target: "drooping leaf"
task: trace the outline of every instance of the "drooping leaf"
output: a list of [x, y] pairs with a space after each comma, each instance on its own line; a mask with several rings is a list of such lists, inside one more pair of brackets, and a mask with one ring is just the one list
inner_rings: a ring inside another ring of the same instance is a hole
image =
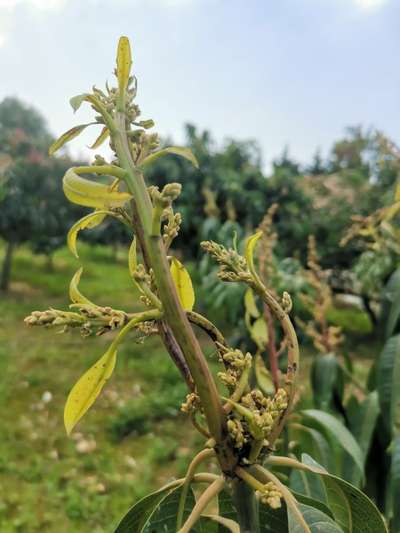
[[84, 296], [82, 294], [79, 290], [78, 285], [79, 285], [83, 269], [81, 266], [74, 275], [70, 282], [69, 291], [70, 300], [75, 304], [85, 304], [95, 306], [91, 301]]
[[109, 349], [78, 381], [74, 386], [68, 396], [64, 411], [64, 423], [68, 436], [74, 427], [95, 401], [107, 380], [111, 375], [115, 366], [117, 353], [115, 349]]
[[268, 342], [268, 330], [267, 325], [263, 317], [260, 317], [252, 324], [250, 332], [252, 338], [260, 350], [264, 350]]
[[67, 243], [68, 247], [74, 256], [77, 258], [79, 258], [76, 245], [78, 233], [82, 230], [86, 228], [93, 228], [99, 225], [104, 219], [108, 215], [113, 215], [113, 213], [108, 211], [103, 211], [99, 210], [89, 214], [84, 217], [78, 221], [72, 226], [67, 235]]
[[248, 312], [250, 316], [254, 318], [258, 318], [260, 315], [260, 313], [258, 309], [255, 301], [254, 294], [251, 288], [248, 288], [245, 293], [244, 299], [245, 307], [246, 311]]
[[313, 362], [311, 372], [311, 379], [313, 391], [313, 397], [316, 408], [326, 410], [331, 406], [336, 382], [338, 375], [338, 362], [336, 356], [331, 353], [330, 354], [318, 355]]
[[170, 147], [167, 147], [153, 153], [146, 157], [140, 164], [140, 166], [145, 166], [155, 161], [159, 158], [163, 156], [168, 154], [172, 154], [180, 156], [188, 160], [197, 168], [199, 167], [197, 160], [190, 149], [185, 147], [179, 147], [174, 146]]
[[122, 207], [126, 202], [130, 200], [132, 196], [126, 192], [120, 192], [106, 185], [80, 177], [75, 173], [73, 167], [66, 172], [63, 181], [63, 189], [66, 196], [71, 202], [80, 205], [106, 210], [112, 208]]
[[380, 354], [377, 366], [377, 387], [382, 416], [383, 421], [389, 433], [400, 429], [400, 334], [388, 339], [385, 344], [382, 353]]
[[174, 281], [176, 287], [180, 302], [183, 308], [188, 311], [191, 311], [193, 308], [195, 300], [195, 296], [191, 279], [189, 274], [183, 265], [173, 256], [170, 269], [172, 277]]
[[336, 522], [342, 529], [346, 533], [387, 533], [386, 525], [380, 513], [373, 502], [361, 491], [346, 481], [329, 473], [325, 470], [308, 455], [303, 454], [302, 459], [302, 463], [307, 466], [309, 471], [321, 476], [326, 486], [327, 492], [327, 503], [333, 514]]
[[254, 259], [254, 250], [257, 242], [262, 235], [262, 231], [260, 231], [256, 233], [247, 238], [245, 246], [245, 256], [247, 263], [249, 269], [251, 273], [255, 274]]
[[90, 125], [95, 123], [89, 123], [87, 124], [79, 125], [72, 128], [60, 136], [50, 147], [48, 152], [50, 156], [52, 155], [67, 143], [79, 135], [84, 129]]
[[129, 79], [132, 62], [130, 43], [128, 37], [122, 36], [119, 40], [118, 46], [117, 57], [117, 75], [119, 90], [122, 94], [127, 88]]
[[392, 456], [391, 458], [390, 481], [390, 491], [392, 502], [393, 513], [392, 524], [391, 524], [393, 532], [400, 532], [400, 504], [399, 506], [400, 498], [400, 435], [397, 435], [393, 441], [391, 445]]
[[336, 418], [332, 415], [323, 411], [312, 409], [301, 411], [305, 419], [313, 421], [323, 431], [330, 441], [340, 448], [346, 453], [350, 455], [363, 477], [363, 455], [359, 446], [350, 431]]
[[92, 149], [96, 149], [102, 145], [109, 136], [109, 130], [105, 125], [102, 130], [100, 134], [95, 141], [89, 148]]

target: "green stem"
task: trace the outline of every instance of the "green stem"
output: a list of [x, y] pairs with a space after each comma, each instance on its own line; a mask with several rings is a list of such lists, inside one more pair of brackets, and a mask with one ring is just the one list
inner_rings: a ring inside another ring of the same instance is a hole
[[185, 313], [180, 304], [174, 283], [172, 279], [163, 241], [161, 235], [152, 236], [152, 218], [153, 208], [142, 173], [137, 168], [132, 159], [126, 134], [125, 114], [117, 113], [117, 131], [114, 137], [115, 146], [120, 165], [126, 170], [127, 174], [125, 179], [128, 189], [134, 196], [138, 213], [143, 229], [144, 244], [157, 286], [159, 298], [163, 306], [164, 316], [182, 351], [196, 385], [197, 391], [200, 397], [210, 431], [216, 442], [216, 450], [222, 470], [226, 472], [231, 472], [237, 461], [232, 448], [227, 430], [226, 417], [221, 404], [216, 385], [203, 353], [190, 325]]
[[225, 485], [225, 479], [221, 476], [212, 483], [203, 493], [198, 500], [196, 504], [193, 508], [188, 518], [182, 528], [177, 533], [189, 533], [192, 529], [194, 525], [200, 518], [202, 513], [207, 506], [219, 493], [223, 489]]
[[238, 520], [241, 533], [257, 533], [260, 531], [258, 507], [258, 502], [255, 496], [255, 492], [251, 486], [241, 479], [236, 479], [232, 481], [232, 493], [233, 499], [238, 515]]

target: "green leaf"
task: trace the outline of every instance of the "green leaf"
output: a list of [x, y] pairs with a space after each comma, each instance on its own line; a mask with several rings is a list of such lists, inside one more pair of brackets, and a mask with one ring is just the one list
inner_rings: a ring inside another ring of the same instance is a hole
[[[343, 529], [336, 524], [332, 518], [320, 510], [301, 503], [299, 503], [298, 507], [305, 521], [309, 527], [310, 533], [343, 533]], [[288, 507], [288, 529], [289, 533], [304, 533], [304, 529], [298, 522], [290, 507]]]
[[109, 136], [109, 129], [105, 126], [102, 130], [100, 134], [95, 141], [89, 148], [92, 149], [96, 149], [104, 143], [105, 141]]
[[163, 156], [168, 154], [172, 154], [180, 156], [186, 159], [192, 163], [196, 168], [200, 168], [199, 167], [197, 160], [190, 149], [185, 147], [179, 147], [174, 146], [170, 147], [164, 148], [147, 156], [140, 164], [140, 166], [145, 166], [155, 161], [159, 158]]
[[173, 278], [177, 291], [180, 302], [183, 308], [188, 311], [191, 311], [193, 308], [195, 300], [195, 296], [191, 279], [189, 274], [183, 265], [173, 256], [170, 269], [172, 278]]
[[289, 426], [290, 431], [295, 435], [294, 440], [299, 443], [299, 447], [302, 453], [307, 453], [313, 457], [329, 471], [335, 471], [335, 464], [332, 457], [332, 448], [330, 444], [323, 434], [319, 430], [302, 424], [293, 424]]
[[380, 355], [377, 366], [377, 387], [382, 416], [383, 421], [387, 430], [391, 432], [400, 430], [400, 334], [388, 339], [385, 344], [382, 352]]
[[258, 318], [260, 315], [260, 313], [258, 309], [255, 301], [254, 294], [251, 288], [248, 288], [245, 293], [244, 299], [245, 307], [246, 311], [248, 312], [250, 316], [254, 318]]
[[[350, 429], [354, 437], [358, 443], [363, 453], [364, 465], [366, 461], [380, 410], [377, 391], [372, 391], [360, 404], [353, 396], [349, 401], [347, 407], [347, 414], [349, 419]], [[359, 485], [361, 479], [352, 462], [347, 460], [344, 467], [348, 474], [346, 477], [354, 484]]]
[[259, 504], [260, 533], [288, 533], [288, 521], [286, 507], [285, 503], [280, 509], [273, 509], [266, 505]]
[[63, 181], [63, 189], [66, 196], [72, 203], [89, 207], [101, 209], [106, 209], [122, 207], [125, 203], [133, 197], [129, 193], [116, 191], [114, 187], [108, 186], [94, 181], [88, 180], [79, 176], [75, 173], [73, 167], [66, 172]]
[[275, 390], [273, 382], [270, 373], [266, 367], [263, 359], [262, 355], [258, 352], [255, 357], [255, 363], [254, 367], [256, 378], [257, 384], [258, 386], [264, 394], [269, 395], [274, 394]]
[[257, 242], [262, 235], [262, 231], [260, 231], [256, 233], [247, 238], [245, 246], [245, 256], [248, 267], [250, 272], [254, 275], [257, 273], [255, 273], [254, 260], [254, 250]]
[[385, 331], [385, 338], [387, 339], [393, 335], [400, 316], [400, 268], [393, 272], [383, 292], [384, 296], [383, 304]]
[[87, 124], [79, 125], [72, 128], [60, 136], [50, 147], [48, 152], [50, 156], [51, 156], [63, 146], [70, 141], [79, 135], [84, 129], [90, 125], [94, 124], [96, 123], [89, 123]]
[[313, 397], [315, 405], [318, 409], [327, 410], [331, 405], [338, 374], [338, 362], [336, 356], [330, 352], [329, 354], [319, 355], [313, 361], [311, 372], [311, 380], [313, 391]]
[[304, 453], [302, 459], [302, 463], [307, 466], [308, 470], [322, 477], [327, 491], [327, 503], [333, 514], [336, 522], [343, 530], [346, 533], [387, 533], [387, 529], [384, 521], [380, 513], [372, 501], [361, 491], [346, 481], [327, 472], [310, 457]]
[[69, 231], [67, 235], [67, 244], [69, 249], [76, 258], [79, 258], [76, 245], [78, 233], [82, 230], [86, 228], [93, 228], [101, 224], [104, 219], [107, 215], [113, 216], [113, 212], [99, 210], [89, 214], [82, 218], [73, 225]]
[[74, 427], [95, 401], [107, 380], [111, 375], [115, 366], [117, 353], [115, 349], [109, 349], [78, 381], [74, 386], [68, 396], [64, 411], [64, 423], [68, 436]]
[[400, 504], [399, 506], [400, 498], [400, 434], [394, 440], [391, 445], [392, 455], [391, 459], [390, 480], [390, 490], [392, 502], [393, 512], [393, 517], [391, 525], [394, 533], [400, 532]]
[[69, 294], [71, 301], [75, 304], [83, 304], [95, 306], [89, 299], [82, 295], [78, 288], [83, 270], [81, 266], [71, 280], [69, 288]]
[[363, 463], [364, 463], [362, 451], [351, 433], [339, 420], [330, 414], [325, 412], [313, 409], [309, 409], [301, 412], [306, 419], [311, 420], [321, 428], [328, 437], [330, 441], [340, 447], [345, 452], [351, 456], [360, 471], [361, 475], [363, 475]]
[[123, 36], [119, 39], [117, 55], [117, 76], [120, 94], [122, 94], [127, 88], [129, 79], [132, 62], [131, 52], [129, 40], [127, 37]]

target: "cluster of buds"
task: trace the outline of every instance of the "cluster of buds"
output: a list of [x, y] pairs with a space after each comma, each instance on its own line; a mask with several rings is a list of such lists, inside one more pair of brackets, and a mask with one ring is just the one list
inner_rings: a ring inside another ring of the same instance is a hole
[[194, 414], [200, 409], [201, 405], [199, 396], [195, 393], [191, 393], [186, 396], [186, 400], [181, 406], [181, 411], [188, 414]]
[[[128, 132], [128, 136], [130, 141], [130, 149], [133, 159], [138, 166], [149, 154], [158, 149], [160, 145], [160, 141], [159, 137], [157, 133], [148, 133], [143, 129], [136, 129]], [[150, 127], [154, 124], [153, 121], [145, 121], [137, 123], [139, 125]]]
[[110, 330], [114, 330], [120, 328], [126, 324], [128, 320], [128, 316], [125, 312], [107, 307], [102, 307], [85, 304], [73, 304], [73, 307], [77, 307], [79, 312], [75, 312], [63, 311], [50, 308], [44, 311], [34, 311], [23, 320], [27, 325], [34, 326], [43, 326], [47, 327], [62, 326], [64, 331], [73, 328], [80, 327], [82, 336], [88, 336], [92, 334], [93, 328], [97, 328], [96, 334], [100, 335]]
[[259, 262], [260, 274], [265, 284], [268, 284], [276, 276], [276, 268], [274, 263], [273, 250], [277, 241], [277, 233], [273, 229], [273, 219], [279, 205], [275, 203], [270, 206], [260, 224], [258, 230], [262, 232], [261, 241], [262, 246], [259, 246]]
[[[273, 398], [264, 396], [260, 390], [255, 389], [241, 397], [240, 402], [233, 405], [233, 410], [230, 418], [236, 425], [228, 424], [231, 434], [232, 439], [242, 447], [253, 440], [262, 441], [266, 447], [268, 444], [268, 437], [275, 424], [279, 419], [282, 413], [287, 409], [288, 403], [287, 394], [284, 388], [279, 388]], [[239, 420], [240, 425], [236, 424]]]
[[181, 213], [173, 213], [172, 209], [168, 209], [166, 214], [167, 218], [167, 224], [164, 225], [163, 230], [163, 238], [165, 245], [166, 249], [168, 250], [173, 240], [175, 239], [179, 232], [182, 220]]
[[135, 327], [135, 329], [139, 332], [139, 336], [137, 337], [135, 342], [138, 343], [143, 343], [145, 339], [152, 335], [158, 334], [158, 328], [155, 321], [146, 321], [144, 322], [138, 323]]
[[250, 282], [252, 279], [251, 274], [248, 272], [246, 259], [235, 250], [231, 248], [227, 249], [223, 246], [213, 241], [203, 241], [200, 246], [214, 258], [220, 266], [220, 269], [217, 276], [223, 281], [230, 282], [236, 282], [240, 281], [245, 282]]
[[257, 491], [257, 495], [259, 499], [263, 504], [267, 505], [273, 509], [277, 509], [281, 507], [282, 493], [273, 482], [267, 482], [263, 487], [263, 491]]
[[165, 185], [161, 192], [157, 186], [152, 186], [148, 188], [149, 193], [153, 203], [153, 205], [159, 207], [164, 210], [170, 208], [174, 200], [180, 195], [182, 187], [180, 183], [170, 183]]
[[221, 345], [219, 348], [219, 354], [221, 362], [225, 365], [225, 372], [219, 372], [218, 376], [224, 385], [227, 386], [228, 390], [233, 391], [236, 387], [239, 380], [245, 368], [249, 368], [252, 363], [252, 357], [250, 353], [243, 354], [243, 352], [238, 349], [233, 350]]
[[236, 418], [230, 418], [227, 423], [228, 431], [232, 440], [234, 444], [235, 448], [239, 449], [243, 448], [248, 439], [246, 439], [243, 426], [240, 420]]

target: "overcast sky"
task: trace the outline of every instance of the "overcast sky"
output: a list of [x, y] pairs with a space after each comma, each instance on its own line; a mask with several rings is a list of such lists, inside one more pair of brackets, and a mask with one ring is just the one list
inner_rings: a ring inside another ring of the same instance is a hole
[[[400, 79], [400, 0], [0, 0], [0, 99], [8, 95], [18, 96], [43, 112], [54, 134], [59, 134], [78, 122], [84, 122], [91, 114], [81, 110], [75, 118], [68, 103], [69, 97], [88, 90], [95, 82], [100, 88], [107, 78], [111, 80], [118, 37], [125, 33], [133, 43], [134, 67], [139, 83], [138, 101], [144, 118], [154, 118], [160, 133], [181, 141], [184, 123], [189, 122], [211, 130], [218, 142], [229, 136], [238, 139], [254, 138], [260, 143], [266, 167], [289, 144], [291, 154], [303, 163], [308, 160], [319, 146], [325, 155], [333, 140], [342, 135], [346, 126], [360, 124], [381, 128], [396, 141], [400, 142], [400, 110], [399, 101]], [[82, 144], [80, 138], [70, 144], [76, 155]], [[95, 135], [94, 131], [83, 139], [87, 145]]]

